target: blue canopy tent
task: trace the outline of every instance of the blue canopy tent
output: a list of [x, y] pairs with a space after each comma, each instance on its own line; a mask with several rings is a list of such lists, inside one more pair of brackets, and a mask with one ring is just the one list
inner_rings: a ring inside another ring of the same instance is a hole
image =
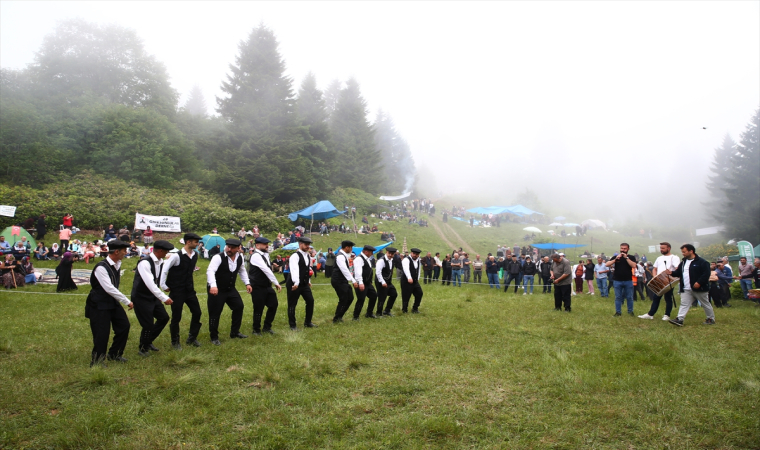
[[218, 245], [220, 246], [220, 249], [224, 250], [225, 242], [225, 238], [224, 238], [218, 234], [207, 234], [202, 237], [201, 241], [206, 249], [210, 249]]
[[[298, 242], [285, 245], [280, 249], [284, 250], [298, 250]], [[375, 247], [376, 251], [372, 253], [375, 254], [379, 252], [393, 243], [393, 241], [391, 241]], [[363, 250], [363, 246], [360, 247], [354, 246], [352, 250], [354, 254], [358, 256], [361, 251]], [[334, 252], [337, 253], [338, 249]]]
[[[310, 219], [313, 227], [313, 220], [324, 220], [344, 214], [344, 211], [337, 210], [333, 204], [325, 199], [299, 211], [288, 214], [288, 219], [294, 222], [300, 218], [305, 219]], [[310, 227], [310, 235], [311, 233], [311, 225]]]
[[545, 250], [556, 250], [568, 248], [573, 248], [582, 247], [586, 244], [573, 244], [551, 243], [543, 243], [541, 244], [532, 244], [532, 247]]
[[543, 214], [532, 210], [522, 205], [516, 205], [512, 206], [501, 206], [479, 207], [473, 208], [466, 211], [478, 214], [495, 214], [495, 215], [507, 213], [516, 215], [522, 217], [527, 215], [538, 214], [543, 215]]

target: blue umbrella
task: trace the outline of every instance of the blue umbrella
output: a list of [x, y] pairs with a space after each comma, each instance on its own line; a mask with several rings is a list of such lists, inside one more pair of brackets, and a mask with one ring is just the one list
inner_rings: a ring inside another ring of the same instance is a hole
[[280, 248], [283, 250], [296, 250], [300, 247], [299, 246], [298, 242], [292, 242]]
[[201, 241], [206, 249], [210, 249], [218, 245], [220, 246], [220, 249], [223, 249], [225, 245], [225, 239], [221, 236], [217, 234], [207, 234], [202, 237]]

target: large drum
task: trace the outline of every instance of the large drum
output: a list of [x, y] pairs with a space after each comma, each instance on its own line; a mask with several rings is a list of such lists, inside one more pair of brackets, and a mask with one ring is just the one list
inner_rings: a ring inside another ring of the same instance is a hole
[[667, 292], [673, 289], [681, 280], [666, 273], [661, 273], [652, 279], [646, 286], [658, 297], [663, 295]]

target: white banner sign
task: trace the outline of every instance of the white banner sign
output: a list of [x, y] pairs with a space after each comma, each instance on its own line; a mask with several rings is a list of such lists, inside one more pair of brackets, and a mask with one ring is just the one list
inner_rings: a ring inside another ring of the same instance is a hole
[[15, 216], [16, 207], [14, 206], [0, 205], [0, 216], [4, 216], [13, 217]]
[[710, 227], [698, 229], [694, 230], [696, 231], [696, 236], [709, 235], [716, 234], [724, 230], [724, 226], [713, 226], [715, 227]]
[[180, 219], [179, 217], [162, 216], [153, 216], [137, 213], [136, 212], [135, 223], [135, 229], [146, 230], [149, 225], [152, 231], [175, 232], [181, 232]]
[[655, 253], [656, 251], [656, 246], [648, 246], [648, 249], [650, 253]]

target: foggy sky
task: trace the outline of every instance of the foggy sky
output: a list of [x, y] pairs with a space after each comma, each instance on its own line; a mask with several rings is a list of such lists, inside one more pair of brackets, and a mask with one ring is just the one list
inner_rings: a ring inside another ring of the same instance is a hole
[[[373, 114], [379, 107], [391, 114], [400, 133], [408, 140], [421, 174], [434, 174], [441, 190], [472, 192], [473, 207], [485, 186], [500, 188], [504, 203], [511, 201], [511, 193], [528, 187], [539, 193], [542, 203], [557, 208], [582, 208], [592, 217], [601, 205], [611, 206], [616, 217], [647, 215], [685, 219], [698, 225], [706, 223], [699, 201], [707, 200], [704, 184], [714, 149], [728, 132], [736, 141], [760, 102], [760, 2], [418, 2], [279, 2], [275, 3], [211, 2], [18, 2], [0, 1], [0, 67], [21, 69], [31, 62], [45, 35], [51, 33], [59, 20], [78, 17], [92, 22], [117, 24], [135, 29], [149, 51], [167, 66], [173, 87], [182, 94], [181, 105], [193, 84], [200, 84], [211, 110], [240, 43], [259, 22], [274, 30], [295, 89], [306, 73], [313, 70], [322, 89], [334, 78], [356, 77]], [[698, 208], [693, 219], [683, 217], [690, 204]], [[658, 202], [666, 195], [677, 199]], [[619, 198], [629, 188], [629, 198]]]

